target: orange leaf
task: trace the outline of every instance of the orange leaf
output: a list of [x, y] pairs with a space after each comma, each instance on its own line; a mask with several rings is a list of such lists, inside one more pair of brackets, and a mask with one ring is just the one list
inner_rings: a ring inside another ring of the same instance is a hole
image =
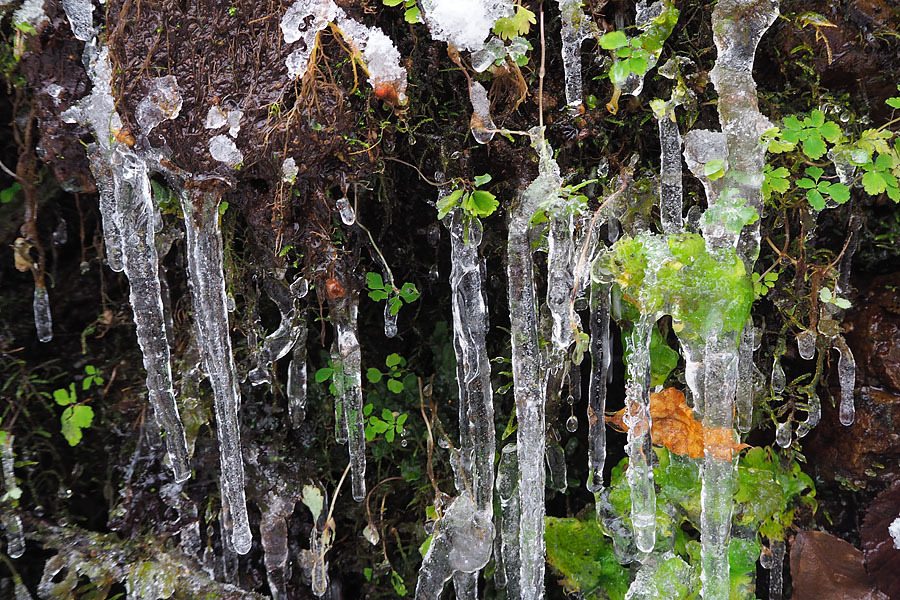
[[[658, 393], [650, 393], [650, 410], [652, 422], [651, 439], [654, 444], [665, 446], [674, 453], [695, 458], [703, 458], [705, 446], [712, 457], [721, 460], [731, 460], [733, 452], [750, 446], [734, 442], [732, 430], [724, 428], [704, 428], [701, 422], [695, 419], [691, 408], [687, 406], [684, 394], [675, 388], [669, 387]], [[606, 418], [607, 423], [623, 432], [629, 431], [624, 419], [625, 408]]]

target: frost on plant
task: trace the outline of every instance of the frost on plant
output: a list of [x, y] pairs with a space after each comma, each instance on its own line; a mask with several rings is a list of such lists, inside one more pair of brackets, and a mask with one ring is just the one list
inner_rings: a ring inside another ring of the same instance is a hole
[[565, 79], [566, 102], [569, 107], [577, 107], [582, 104], [581, 45], [583, 41], [598, 34], [598, 26], [583, 12], [581, 0], [558, 0], [558, 3], [562, 21], [562, 48]]
[[424, 0], [422, 4], [424, 19], [429, 28], [433, 39], [444, 41], [460, 50], [476, 51], [484, 48], [484, 43], [498, 19], [511, 15], [513, 3], [508, 0]]

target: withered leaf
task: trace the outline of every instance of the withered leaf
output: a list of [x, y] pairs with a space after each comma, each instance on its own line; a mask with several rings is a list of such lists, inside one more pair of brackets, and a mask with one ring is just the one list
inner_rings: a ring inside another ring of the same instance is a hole
[[860, 530], [865, 558], [865, 568], [874, 584], [891, 598], [900, 598], [900, 551], [895, 546], [888, 529], [892, 522], [900, 516], [900, 483], [879, 494], [870, 504]]
[[[652, 423], [651, 439], [654, 444], [665, 446], [674, 453], [700, 459], [704, 456], [704, 444], [708, 447], [712, 457], [724, 460], [730, 460], [733, 452], [749, 447], [747, 444], [735, 443], [731, 429], [719, 428], [704, 428], [701, 422], [695, 419], [691, 408], [687, 406], [684, 394], [678, 389], [671, 387], [650, 395], [650, 411]], [[629, 429], [624, 420], [625, 408], [605, 418], [609, 424], [619, 430], [624, 432]]]

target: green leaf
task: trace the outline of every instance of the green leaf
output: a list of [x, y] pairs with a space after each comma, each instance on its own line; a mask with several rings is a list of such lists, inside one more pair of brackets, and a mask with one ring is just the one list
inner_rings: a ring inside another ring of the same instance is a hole
[[377, 383], [381, 381], [383, 376], [382, 372], [378, 369], [374, 368], [369, 368], [366, 372], [366, 376], [367, 380], [371, 383]]
[[393, 7], [399, 5], [404, 0], [382, 0], [384, 5], [389, 7]]
[[612, 82], [617, 86], [622, 84], [628, 76], [630, 72], [629, 61], [617, 61], [612, 66], [610, 70], [609, 76]]
[[812, 166], [805, 169], [805, 173], [811, 177], [817, 182], [824, 173], [824, 170], [816, 166]]
[[324, 367], [317, 370], [315, 374], [315, 382], [322, 383], [326, 381], [331, 378], [334, 373], [334, 369], [330, 367]]
[[373, 290], [368, 292], [368, 297], [375, 302], [379, 302], [388, 299], [388, 292], [381, 290]]
[[54, 399], [58, 405], [65, 406], [77, 402], [77, 396], [74, 382], [70, 384], [68, 389], [63, 388], [55, 390], [53, 394]]
[[814, 159], [818, 159], [825, 155], [827, 148], [822, 138], [817, 135], [812, 135], [805, 139], [802, 143], [803, 152], [810, 158]]
[[821, 135], [828, 141], [835, 144], [841, 137], [842, 133], [840, 128], [836, 123], [829, 121], [825, 123], [818, 129]]
[[632, 56], [628, 61], [630, 71], [639, 75], [643, 76], [647, 71], [649, 67], [648, 61], [645, 57], [640, 57]]
[[488, 183], [492, 180], [492, 176], [489, 174], [482, 174], [484, 175], [475, 176], [474, 181], [475, 187], [479, 187]]
[[628, 38], [623, 32], [619, 31], [607, 32], [599, 38], [600, 47], [606, 50], [612, 50], [628, 45]]
[[90, 406], [82, 405], [68, 406], [61, 416], [62, 434], [66, 439], [70, 446], [75, 446], [82, 440], [82, 429], [89, 427], [93, 420], [94, 414], [93, 410]]
[[402, 392], [404, 388], [402, 381], [395, 379], [388, 379], [387, 382], [387, 386], [390, 391], [396, 394], [398, 394]]
[[412, 7], [407, 9], [404, 13], [404, 21], [411, 24], [422, 23], [421, 12], [417, 5]]
[[809, 121], [811, 126], [815, 128], [819, 128], [823, 126], [825, 122], [825, 116], [823, 111], [819, 110], [813, 110], [810, 114]]
[[623, 46], [614, 51], [617, 58], [625, 59], [631, 57], [633, 50], [630, 46]]
[[404, 425], [408, 418], [408, 414], [404, 413], [398, 416], [396, 420], [396, 425], [402, 429]]
[[477, 217], [486, 217], [492, 214], [499, 205], [493, 193], [481, 190], [476, 190], [470, 194], [464, 203], [465, 210], [471, 215]]
[[414, 284], [407, 282], [402, 285], [399, 293], [403, 300], [407, 303], [411, 303], [415, 301], [420, 297], [420, 293]]
[[22, 187], [20, 183], [16, 182], [10, 186], [0, 191], [0, 204], [6, 204], [12, 201], [15, 195]]
[[367, 286], [373, 290], [380, 290], [386, 288], [382, 277], [379, 273], [373, 272], [367, 272], [366, 277]]
[[885, 191], [887, 186], [884, 177], [879, 173], [875, 171], [867, 171], [863, 176], [862, 180], [865, 191], [871, 195], [876, 195]]
[[886, 100], [886, 104], [887, 104], [891, 107], [896, 109], [900, 109], [900, 97], [891, 97]]
[[725, 173], [725, 164], [723, 159], [714, 159], [704, 164], [703, 171], [705, 176], [712, 180], [720, 179]]
[[402, 299], [398, 296], [393, 296], [389, 301], [389, 311], [392, 316], [397, 315], [399, 311], [402, 306]]
[[828, 194], [839, 204], [844, 204], [850, 199], [850, 191], [848, 187], [841, 183], [832, 183], [828, 189]]
[[799, 120], [796, 116], [791, 115], [785, 118], [783, 122], [785, 128], [789, 130], [797, 132], [802, 129], [802, 125]]
[[455, 190], [450, 194], [437, 201], [438, 217], [439, 220], [443, 219], [458, 203], [464, 193], [464, 189], [460, 188]]
[[796, 184], [799, 187], [803, 189], [816, 189], [816, 184], [812, 179], [804, 178], [797, 181]]
[[833, 302], [837, 307], [845, 310], [851, 308], [851, 302], [845, 298], [836, 297]]
[[821, 193], [816, 189], [812, 189], [807, 192], [806, 197], [811, 207], [816, 210], [823, 210], [826, 205], [825, 201]]
[[832, 292], [830, 288], [825, 287], [820, 289], [819, 294], [819, 298], [824, 302], [828, 303], [832, 302], [834, 297]]
[[389, 409], [385, 408], [381, 412], [381, 418], [387, 423], [393, 423], [394, 419], [393, 413]]
[[368, 417], [372, 413], [374, 409], [374, 405], [372, 403], [368, 403], [363, 407], [363, 412], [364, 416]]
[[401, 365], [404, 361], [403, 357], [397, 353], [391, 353], [386, 357], [385, 362], [386, 366], [391, 367]]
[[227, 210], [229, 206], [229, 203], [227, 201], [223, 201], [219, 204], [218, 209], [218, 214], [220, 215], [224, 215]]

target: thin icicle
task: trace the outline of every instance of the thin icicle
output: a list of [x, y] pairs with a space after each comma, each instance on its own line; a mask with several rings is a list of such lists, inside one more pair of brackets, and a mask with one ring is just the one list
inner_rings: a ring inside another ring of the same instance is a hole
[[340, 444], [346, 443], [348, 439], [348, 433], [344, 406], [345, 402], [345, 381], [342, 361], [335, 342], [332, 347], [331, 352], [331, 359], [333, 371], [333, 382], [335, 389], [334, 397], [335, 427], [334, 433], [336, 442]]
[[732, 456], [734, 401], [738, 371], [738, 343], [735, 334], [711, 332], [708, 336], [703, 354], [706, 365], [704, 388], [705, 412], [703, 418], [705, 437], [704, 459], [701, 468], [701, 575], [703, 598], [711, 600], [728, 600], [730, 589], [728, 551], [732, 521], [732, 503], [735, 463]]
[[197, 506], [183, 493], [183, 482], [165, 484], [160, 490], [160, 494], [165, 503], [178, 512], [178, 522], [180, 526], [179, 539], [179, 546], [186, 555], [199, 558], [201, 545], [200, 524]]
[[610, 311], [610, 285], [594, 284], [591, 291], [591, 315], [590, 319], [591, 355], [592, 366], [590, 378], [587, 414], [589, 448], [588, 453], [588, 474], [587, 489], [592, 492], [598, 492], [603, 486], [603, 474], [606, 458], [606, 427], [604, 418], [606, 403], [608, 372], [611, 362]]
[[652, 448], [650, 432], [652, 425], [650, 413], [650, 340], [655, 321], [652, 317], [643, 316], [635, 325], [631, 335], [631, 351], [628, 361], [626, 391], [626, 423], [629, 427], [626, 448], [629, 458], [627, 477], [631, 489], [632, 515], [635, 545], [643, 552], [651, 552], [656, 542], [656, 499], [652, 467]]
[[547, 465], [547, 486], [552, 489], [565, 494], [567, 487], [567, 469], [565, 453], [559, 443], [554, 440], [547, 444], [545, 453]]
[[739, 350], [738, 383], [735, 404], [738, 430], [743, 433], [749, 432], [752, 428], [753, 416], [753, 407], [755, 396], [753, 385], [752, 369], [754, 365], [753, 360], [753, 354], [756, 331], [751, 317], [745, 325], [741, 334]]
[[253, 386], [271, 383], [271, 373], [274, 362], [284, 357], [296, 343], [298, 337], [302, 331], [294, 326], [295, 315], [297, 311], [296, 303], [289, 290], [277, 282], [268, 279], [265, 284], [268, 295], [278, 307], [281, 317], [279, 327], [271, 334], [265, 337], [261, 349], [257, 355], [257, 366], [247, 375]]
[[778, 540], [772, 540], [770, 544], [771, 558], [771, 563], [769, 575], [769, 592], [768, 596], [769, 600], [781, 600], [783, 588], [783, 566], [785, 554], [785, 542]]
[[154, 216], [155, 212], [146, 162], [133, 153], [116, 151], [120, 164], [114, 168], [114, 190], [117, 215], [116, 220], [120, 228], [124, 269], [129, 282], [129, 300], [134, 314], [138, 344], [141, 349], [148, 393], [156, 420], [164, 432], [167, 451], [176, 483], [190, 478], [190, 461], [184, 429], [175, 400], [161, 284], [159, 276], [159, 261], [155, 241]]
[[520, 567], [519, 580], [522, 600], [534, 600], [543, 597], [545, 564], [543, 535], [545, 510], [544, 493], [545, 482], [544, 449], [546, 429], [537, 316], [537, 304], [531, 243], [529, 239], [530, 222], [541, 202], [558, 194], [562, 184], [558, 166], [552, 157], [552, 149], [543, 137], [543, 131], [535, 129], [533, 133], [533, 143], [539, 155], [539, 169], [537, 178], [525, 189], [511, 215], [508, 238], [508, 295], [511, 320], [512, 366], [518, 428], [517, 433], [520, 476], [519, 490], [520, 506]]
[[681, 152], [682, 140], [678, 125], [673, 111], [658, 118], [658, 124], [661, 152], [660, 203], [660, 213], [663, 231], [667, 234], [675, 234], [680, 232], [683, 226], [682, 213], [683, 208], [682, 195], [682, 173]]
[[384, 312], [384, 333], [386, 337], [391, 338], [395, 337], [397, 335], [398, 327], [398, 320], [399, 312], [393, 314], [392, 312], [390, 303], [385, 303]]
[[53, 337], [52, 324], [52, 317], [49, 299], [49, 295], [46, 289], [43, 285], [36, 283], [34, 291], [33, 302], [33, 312], [36, 331], [38, 339], [41, 343], [46, 343], [51, 341]]
[[478, 596], [478, 573], [468, 573], [456, 572], [453, 577], [453, 581], [456, 600], [477, 600]]
[[508, 598], [513, 599], [520, 598], [519, 577], [520, 573], [519, 535], [520, 513], [520, 501], [518, 491], [519, 472], [518, 467], [518, 456], [516, 444], [505, 445], [500, 454], [496, 485], [501, 507], [500, 524], [500, 551], [502, 558]]
[[189, 282], [199, 344], [203, 355], [203, 362], [213, 390], [220, 458], [223, 503], [227, 502], [233, 522], [230, 534], [234, 549], [238, 554], [245, 554], [250, 550], [252, 539], [248, 519], [244, 489], [244, 470], [241, 446], [239, 413], [241, 397], [233, 357], [229, 328], [223, 264], [223, 246], [219, 223], [218, 202], [220, 197], [216, 192], [186, 191], [180, 195], [186, 229], [186, 242]]
[[[349, 442], [348, 448], [350, 456], [352, 497], [358, 502], [365, 500], [366, 490], [365, 476], [366, 462], [361, 372], [361, 351], [357, 334], [358, 294], [350, 294], [332, 316], [335, 327], [335, 335], [338, 353], [340, 357], [343, 399], [342, 403], [343, 417]], [[335, 377], [339, 377], [336, 370]]]
[[306, 348], [307, 336], [307, 326], [305, 318], [300, 318], [295, 325], [297, 332], [291, 360], [288, 367], [287, 386], [288, 409], [291, 426], [296, 429], [305, 420], [307, 401], [307, 352]]
[[74, 35], [77, 39], [88, 43], [97, 32], [93, 26], [93, 15], [94, 7], [91, 0], [62, 0], [62, 4]]
[[801, 438], [808, 434], [818, 423], [821, 418], [821, 403], [819, 397], [812, 389], [806, 392], [809, 394], [806, 407], [807, 417], [803, 422], [799, 423], [796, 429], [797, 438]]
[[583, 94], [581, 66], [581, 45], [583, 41], [598, 34], [598, 27], [584, 12], [582, 8], [582, 0], [558, 0], [562, 23], [561, 28], [562, 48], [565, 82], [566, 102], [569, 107], [579, 107], [582, 103]]
[[852, 353], [843, 336], [839, 334], [833, 339], [833, 346], [839, 351], [838, 373], [841, 395], [839, 409], [839, 418], [841, 423], [846, 426], [852, 425], [855, 419], [855, 402], [854, 397], [856, 364]]
[[470, 99], [473, 109], [473, 113], [470, 120], [470, 127], [472, 135], [479, 144], [486, 144], [491, 141], [497, 128], [492, 120], [490, 112], [490, 101], [488, 97], [486, 89], [478, 82], [472, 81], [469, 86], [469, 91]]
[[574, 341], [573, 327], [570, 318], [570, 304], [573, 294], [575, 259], [575, 251], [573, 235], [574, 223], [572, 214], [551, 215], [548, 234], [548, 244], [547, 263], [548, 277], [546, 302], [552, 316], [552, 333], [551, 337], [555, 350], [561, 353], [565, 352]]
[[295, 501], [293, 497], [272, 490], [267, 494], [262, 507], [262, 515], [260, 525], [260, 537], [264, 554], [264, 559], [269, 587], [273, 600], [287, 600], [288, 596], [287, 587], [290, 581], [290, 572], [288, 538], [288, 526], [287, 522], [294, 510]]
[[811, 329], [804, 330], [797, 334], [796, 338], [799, 355], [805, 360], [810, 360], [814, 358], [816, 349], [817, 337], [817, 333]]
[[[25, 541], [21, 518], [14, 508], [4, 508], [3, 515], [4, 526], [7, 533], [7, 547], [6, 554], [11, 558], [16, 559], [21, 557], [25, 550]], [[13, 446], [14, 436], [5, 431], [0, 444], [0, 460], [2, 464], [5, 492], [10, 498], [9, 502], [13, 502], [12, 498], [17, 498], [16, 489], [20, 495], [22, 490], [16, 485], [14, 469], [14, 461]]]

